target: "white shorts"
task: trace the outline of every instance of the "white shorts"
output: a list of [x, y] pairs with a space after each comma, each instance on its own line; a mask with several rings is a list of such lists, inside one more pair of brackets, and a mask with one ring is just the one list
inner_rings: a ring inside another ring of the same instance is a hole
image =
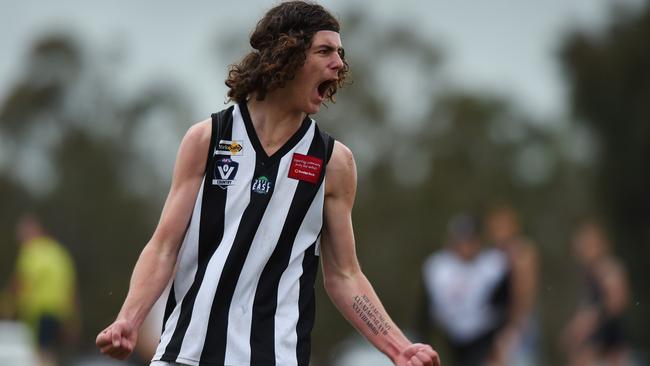
[[154, 361], [149, 365], [152, 366], [189, 366], [182, 364], [173, 362], [173, 363], [168, 362], [164, 361]]

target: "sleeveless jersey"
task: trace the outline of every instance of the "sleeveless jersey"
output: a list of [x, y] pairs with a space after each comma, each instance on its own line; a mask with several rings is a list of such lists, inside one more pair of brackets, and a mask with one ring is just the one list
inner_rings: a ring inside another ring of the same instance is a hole
[[298, 131], [272, 156], [267, 156], [257, 136], [245, 104], [239, 104], [212, 115], [212, 134], [205, 174], [179, 254], [176, 274], [167, 303], [161, 340], [154, 359], [191, 365], [230, 366], [251, 365], [308, 365], [310, 353], [310, 335], [314, 320], [314, 283], [318, 266], [319, 242], [322, 225], [326, 166], [332, 152], [334, 140], [319, 129], [314, 121], [306, 117]]
[[447, 249], [430, 256], [423, 265], [423, 279], [428, 298], [428, 311], [434, 323], [444, 329], [453, 344], [466, 344], [478, 339], [502, 325], [506, 312], [509, 278], [509, 268], [505, 255], [499, 251], [494, 249], [483, 250], [474, 258], [468, 261], [463, 260], [449, 250]]

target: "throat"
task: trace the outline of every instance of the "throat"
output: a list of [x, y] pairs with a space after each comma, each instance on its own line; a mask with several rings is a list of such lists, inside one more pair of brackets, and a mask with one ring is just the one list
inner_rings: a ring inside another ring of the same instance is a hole
[[267, 156], [271, 156], [285, 145], [300, 129], [306, 116], [304, 112], [292, 112], [286, 109], [282, 109], [271, 105], [270, 101], [257, 101], [252, 98], [247, 105], [253, 127], [261, 146], [264, 150]]

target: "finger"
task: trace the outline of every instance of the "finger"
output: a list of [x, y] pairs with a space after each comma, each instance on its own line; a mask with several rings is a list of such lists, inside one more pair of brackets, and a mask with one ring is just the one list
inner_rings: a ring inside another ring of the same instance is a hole
[[109, 344], [105, 346], [100, 348], [100, 352], [103, 354], [108, 355], [111, 350], [113, 349], [112, 344]]
[[438, 357], [438, 354], [433, 349], [430, 345], [424, 345], [424, 344], [419, 347], [418, 352], [422, 352], [424, 354], [428, 357], [432, 359], [434, 359]]
[[423, 362], [417, 357], [413, 356], [410, 361], [413, 366], [424, 366]]
[[418, 346], [419, 345], [415, 344], [408, 347], [404, 350], [404, 356], [408, 359], [412, 358], [417, 352], [418, 350]]
[[433, 360], [432, 356], [422, 350], [420, 350], [416, 355], [416, 356], [419, 360], [423, 362], [423, 364], [429, 366], [432, 364], [432, 360]]
[[102, 350], [104, 354], [112, 358], [120, 360], [124, 360], [131, 352], [127, 350], [122, 347], [113, 347], [112, 344]]
[[97, 335], [96, 340], [96, 346], [100, 348], [103, 347], [109, 342], [105, 334], [101, 333]]
[[101, 348], [111, 343], [111, 333], [109, 329], [107, 329], [98, 334], [98, 335], [96, 339], [96, 345]]
[[434, 358], [438, 356], [436, 351], [435, 351], [429, 346], [426, 347], [420, 350], [422, 351], [429, 355], [432, 358]]
[[118, 359], [123, 360], [125, 360], [131, 354], [132, 350], [133, 349], [126, 348], [122, 348], [120, 353], [119, 354]]
[[441, 366], [441, 362], [438, 354], [437, 353], [433, 360], [433, 366]]
[[117, 347], [116, 348], [120, 347], [121, 343], [121, 334], [122, 332], [120, 328], [116, 326], [115, 326], [111, 333], [112, 343], [113, 347]]

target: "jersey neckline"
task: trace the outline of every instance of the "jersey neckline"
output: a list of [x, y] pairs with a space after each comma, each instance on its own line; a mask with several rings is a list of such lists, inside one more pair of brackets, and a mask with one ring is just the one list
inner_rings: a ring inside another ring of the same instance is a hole
[[266, 152], [262, 146], [253, 124], [247, 107], [247, 103], [240, 103], [238, 104], [247, 133], [259, 161], [270, 163], [282, 158], [287, 152], [294, 148], [297, 144], [305, 135], [310, 127], [311, 121], [310, 117], [308, 115], [304, 118], [300, 127], [287, 141], [283, 146], [270, 156]]

